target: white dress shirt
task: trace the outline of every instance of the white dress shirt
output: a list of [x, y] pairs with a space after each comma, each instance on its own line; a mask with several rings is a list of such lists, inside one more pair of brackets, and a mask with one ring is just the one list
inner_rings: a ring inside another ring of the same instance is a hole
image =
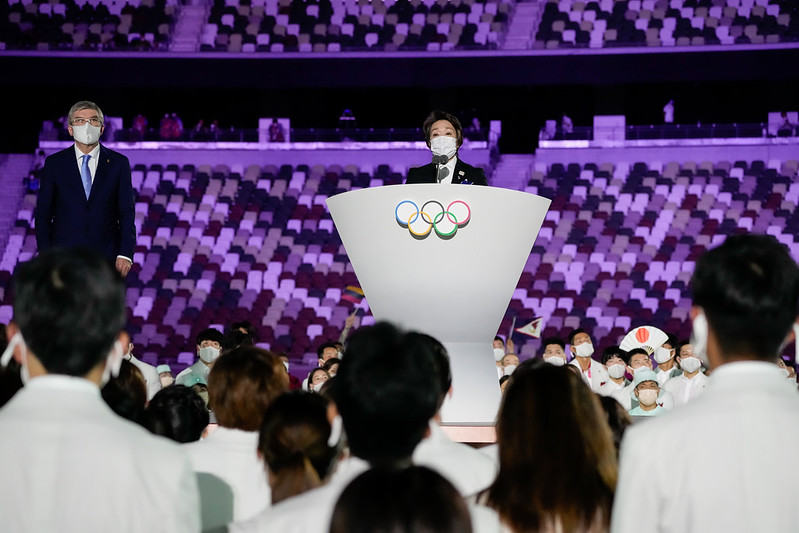
[[597, 390], [597, 393], [604, 396], [612, 396], [614, 392], [618, 391], [626, 387], [630, 383], [624, 378], [621, 385], [609, 378], [608, 381]]
[[257, 454], [258, 432], [251, 432], [219, 426], [204, 439], [183, 445], [191, 460], [195, 472], [212, 474], [223, 481], [233, 490], [233, 512], [234, 520], [248, 520], [271, 505], [271, 493], [264, 464]]
[[[748, 361], [723, 364], [714, 371], [703, 394], [689, 403], [661, 416], [636, 423], [626, 431], [621, 448], [619, 477], [612, 516], [611, 531], [615, 533], [702, 533], [713, 532], [736, 533], [766, 532], [771, 533], [795, 533], [799, 527], [799, 465], [786, 450], [799, 441], [799, 394], [784, 386], [785, 379], [776, 364]], [[663, 459], [674, 457], [675, 450], [680, 450], [679, 461]]]
[[583, 371], [579, 363], [579, 358], [575, 357], [568, 363], [581, 370], [581, 372], [583, 379], [590, 387], [592, 391], [596, 392], [606, 383], [610, 380], [607, 370], [604, 365], [593, 359], [589, 358], [591, 362], [587, 370]]
[[486, 488], [494, 481], [498, 468], [498, 463], [489, 456], [465, 444], [452, 441], [436, 422], [430, 421], [430, 435], [422, 440], [415, 450], [413, 456], [414, 464], [428, 467], [436, 471], [451, 482], [465, 498], [474, 495]]
[[24, 533], [58, 532], [63, 533], [112, 532], [118, 533], [195, 532], [200, 530], [199, 498], [196, 479], [184, 451], [176, 444], [164, 438], [154, 436], [142, 428], [114, 414], [101, 398], [99, 388], [85, 379], [54, 375], [44, 375], [32, 379], [0, 411], [0, 529], [7, 532]]
[[[438, 169], [438, 172], [440, 172], [445, 168], [447, 169], [445, 177], [439, 182], [442, 184], [452, 184], [453, 177], [458, 158], [455, 156], [450, 159], [445, 165], [441, 165]], [[438, 174], [437, 177], [438, 180]]]
[[[609, 395], [621, 403], [625, 410], [629, 412], [634, 407], [638, 405], [637, 400], [633, 401], [635, 399], [633, 382], [631, 382], [623, 388], [615, 391]], [[661, 389], [657, 399], [657, 404], [665, 409], [670, 410], [675, 407], [675, 401], [673, 395], [668, 391]]]
[[706, 388], [709, 379], [704, 373], [700, 372], [691, 378], [686, 377], [685, 374], [670, 379], [665, 385], [665, 389], [670, 392], [674, 397], [675, 406], [683, 405], [694, 398], [700, 395]]

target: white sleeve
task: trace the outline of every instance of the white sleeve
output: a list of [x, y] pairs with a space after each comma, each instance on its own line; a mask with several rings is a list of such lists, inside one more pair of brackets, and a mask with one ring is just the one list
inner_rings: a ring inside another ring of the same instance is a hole
[[187, 455], [183, 455], [183, 459], [179, 475], [179, 482], [177, 486], [178, 492], [175, 499], [175, 503], [173, 507], [175, 511], [173, 515], [174, 521], [172, 524], [164, 528], [164, 531], [169, 531], [181, 533], [196, 533], [201, 531], [201, 521], [200, 498], [196, 475], [190, 463]]
[[640, 428], [631, 427], [627, 430], [623, 439], [620, 454], [619, 475], [611, 518], [611, 533], [645, 533], [657, 531], [658, 500], [652, 474], [655, 470], [653, 462], [657, 459], [651, 452], [646, 432], [642, 433]]

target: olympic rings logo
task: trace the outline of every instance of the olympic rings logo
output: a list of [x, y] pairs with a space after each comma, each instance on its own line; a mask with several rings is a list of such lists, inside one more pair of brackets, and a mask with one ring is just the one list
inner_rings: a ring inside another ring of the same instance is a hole
[[395, 216], [399, 225], [408, 229], [413, 237], [419, 239], [425, 239], [433, 230], [440, 237], [444, 239], [452, 238], [456, 233], [459, 227], [465, 226], [470, 221], [471, 213], [469, 205], [461, 200], [452, 201], [445, 209], [443, 204], [435, 200], [429, 200], [420, 207], [414, 202], [410, 200], [403, 200], [395, 207]]

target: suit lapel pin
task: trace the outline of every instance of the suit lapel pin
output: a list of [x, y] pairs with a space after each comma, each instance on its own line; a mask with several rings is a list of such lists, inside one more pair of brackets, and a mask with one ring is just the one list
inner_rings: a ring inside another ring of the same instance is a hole
[[462, 176], [464, 175], [464, 171], [459, 171], [459, 175]]

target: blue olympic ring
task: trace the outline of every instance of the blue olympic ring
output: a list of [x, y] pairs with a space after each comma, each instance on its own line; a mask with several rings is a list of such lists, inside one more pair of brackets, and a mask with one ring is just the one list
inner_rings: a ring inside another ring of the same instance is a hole
[[[452, 201], [446, 208], [439, 202], [435, 200], [429, 200], [423, 204], [421, 210], [416, 203], [410, 200], [403, 200], [395, 207], [395, 217], [400, 226], [408, 228], [413, 237], [424, 238], [433, 230], [442, 238], [452, 237], [458, 229], [468, 223], [471, 217], [471, 210], [468, 204], [461, 200]], [[462, 206], [466, 211], [465, 217], [461, 212], [461, 220], [452, 209], [457, 206]]]

